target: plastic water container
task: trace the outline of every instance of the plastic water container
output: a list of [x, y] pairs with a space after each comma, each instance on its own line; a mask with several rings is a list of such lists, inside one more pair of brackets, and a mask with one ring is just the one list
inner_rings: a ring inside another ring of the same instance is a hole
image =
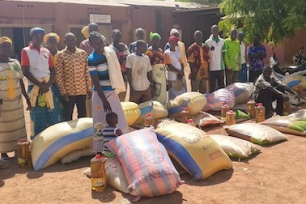
[[226, 125], [230, 126], [231, 125], [235, 125], [236, 123], [236, 119], [235, 121], [236, 114], [233, 110], [229, 110], [226, 114]]
[[154, 119], [151, 113], [148, 113], [145, 117], [144, 122], [144, 126], [147, 127], [154, 127]]
[[263, 103], [259, 103], [256, 108], [256, 122], [259, 123], [265, 121], [265, 107], [261, 104]]
[[255, 102], [254, 100], [249, 100], [247, 103], [247, 113], [251, 119], [254, 119], [256, 117]]
[[17, 144], [18, 163], [18, 166], [21, 168], [25, 168], [32, 167], [32, 162], [30, 148], [30, 142], [26, 139], [21, 139], [23, 140], [19, 140], [19, 142]]
[[226, 122], [226, 116], [227, 112], [231, 109], [227, 106], [229, 105], [223, 104], [225, 105], [221, 106], [221, 120], [225, 122]]
[[107, 179], [105, 166], [106, 160], [107, 158], [98, 154], [96, 156], [90, 160], [91, 174], [91, 182], [92, 190], [99, 192], [103, 192], [106, 189], [107, 185]]

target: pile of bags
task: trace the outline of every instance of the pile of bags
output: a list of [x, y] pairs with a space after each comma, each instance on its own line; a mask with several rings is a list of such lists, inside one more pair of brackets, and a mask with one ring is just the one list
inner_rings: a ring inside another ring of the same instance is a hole
[[287, 116], [278, 116], [270, 118], [261, 123], [261, 124], [266, 125], [275, 129], [281, 132], [289, 134], [304, 136], [306, 135], [306, 110], [300, 110]]

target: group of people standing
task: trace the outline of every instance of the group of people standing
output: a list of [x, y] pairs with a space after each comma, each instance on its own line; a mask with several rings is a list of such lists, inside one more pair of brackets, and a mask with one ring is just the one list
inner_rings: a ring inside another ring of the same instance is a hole
[[[24, 117], [22, 95], [25, 99], [30, 113], [31, 140], [49, 126], [64, 121], [69, 121], [73, 119], [73, 109], [77, 107], [78, 118], [86, 117], [93, 117], [93, 124], [106, 123], [106, 113], [115, 112], [118, 118], [118, 128], [125, 132], [127, 125], [120, 102], [126, 100], [126, 91], [129, 84], [129, 100], [138, 104], [153, 99], [157, 100], [163, 103], [187, 91], [185, 73], [186, 68], [190, 66], [190, 78], [192, 91], [198, 91], [202, 93], [212, 92], [217, 89], [224, 87], [224, 75], [228, 85], [238, 81], [247, 82], [247, 67], [245, 63], [245, 46], [243, 42], [243, 33], [232, 30], [228, 39], [224, 40], [219, 36], [219, 29], [215, 24], [211, 29], [212, 36], [204, 43], [202, 31], [197, 30], [194, 34], [195, 42], [186, 51], [184, 43], [180, 39], [180, 32], [176, 29], [171, 29], [168, 41], [163, 50], [160, 46], [161, 36], [157, 33], [150, 33], [150, 46], [144, 41], [145, 33], [143, 29], [138, 28], [135, 34], [138, 40], [131, 43], [129, 47], [121, 41], [122, 32], [116, 29], [111, 32], [112, 44], [108, 43], [106, 38], [99, 33], [99, 26], [95, 23], [90, 23], [82, 32], [87, 38], [77, 48], [77, 40], [74, 34], [70, 32], [63, 36], [66, 47], [60, 52], [57, 47], [60, 37], [55, 33], [45, 33], [44, 29], [37, 27], [30, 29], [31, 43], [21, 51], [21, 62], [11, 58], [12, 42], [8, 37], [0, 37], [0, 150], [2, 160], [9, 160], [7, 153], [16, 149], [17, 139], [26, 138], [25, 121]], [[263, 67], [263, 60], [266, 56], [266, 50], [259, 44], [260, 37], [256, 35], [253, 44], [247, 50], [247, 54], [250, 60], [250, 81], [254, 81]], [[27, 89], [24, 84], [23, 77], [27, 79]]]

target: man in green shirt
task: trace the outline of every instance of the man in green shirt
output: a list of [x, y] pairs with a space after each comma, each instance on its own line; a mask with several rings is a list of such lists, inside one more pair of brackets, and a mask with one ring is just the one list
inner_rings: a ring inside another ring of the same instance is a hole
[[226, 84], [229, 85], [234, 83], [238, 81], [238, 78], [240, 69], [241, 61], [241, 53], [240, 44], [238, 40], [237, 39], [237, 31], [236, 29], [232, 29], [230, 32], [230, 37], [225, 40], [225, 43], [227, 50], [225, 53], [225, 64], [226, 80]]

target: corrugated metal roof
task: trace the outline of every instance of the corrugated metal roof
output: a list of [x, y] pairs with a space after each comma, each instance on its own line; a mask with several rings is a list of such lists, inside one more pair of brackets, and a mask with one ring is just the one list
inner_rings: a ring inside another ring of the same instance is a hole
[[211, 8], [215, 8], [219, 5], [213, 4], [204, 4], [184, 2], [180, 2], [161, 0], [6, 0], [4, 1], [27, 2], [37, 2], [58, 3], [65, 3], [82, 4], [95, 5], [116, 6], [120, 6], [124, 7], [131, 6], [150, 6], [171, 7], [175, 8], [177, 4], [178, 5], [180, 10], [181, 9], [200, 9]]

